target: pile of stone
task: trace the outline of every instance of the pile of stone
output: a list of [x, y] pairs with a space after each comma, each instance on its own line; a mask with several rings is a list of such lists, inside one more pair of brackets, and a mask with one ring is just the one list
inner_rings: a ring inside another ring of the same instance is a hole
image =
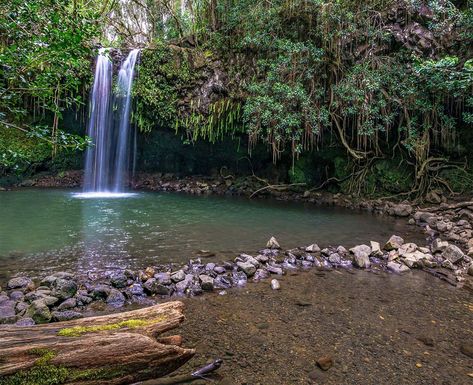
[[36, 283], [28, 277], [16, 277], [8, 281], [5, 292], [0, 290], [0, 323], [15, 323], [19, 325], [29, 325], [80, 318], [87, 307], [98, 302], [116, 309], [134, 302], [144, 303], [152, 297], [165, 299], [174, 296], [195, 296], [207, 292], [217, 291], [224, 295], [226, 289], [246, 285], [248, 280], [259, 281], [271, 278], [271, 286], [275, 291], [281, 288], [279, 282], [273, 278], [292, 270], [315, 268], [321, 270], [327, 270], [344, 268], [348, 269], [355, 268], [391, 272], [401, 274], [416, 268], [432, 269], [439, 272], [448, 271], [452, 276], [451, 281], [461, 283], [466, 280], [467, 274], [473, 275], [472, 259], [455, 245], [439, 239], [435, 240], [430, 247], [420, 247], [413, 243], [405, 243], [401, 237], [393, 235], [383, 246], [373, 241], [368, 245], [358, 245], [348, 250], [344, 246], [321, 248], [316, 244], [283, 251], [275, 238], [269, 240], [265, 249], [261, 250], [254, 256], [247, 254], [241, 254], [232, 261], [217, 264], [213, 262], [204, 263], [201, 258], [191, 260], [179, 269], [172, 265], [164, 265], [152, 266], [136, 272], [128, 270], [107, 272], [99, 275], [90, 274], [83, 276], [62, 272], [48, 276]]

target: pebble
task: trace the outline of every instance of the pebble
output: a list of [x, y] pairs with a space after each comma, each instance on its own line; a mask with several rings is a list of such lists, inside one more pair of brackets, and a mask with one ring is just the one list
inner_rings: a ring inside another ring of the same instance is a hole
[[271, 288], [274, 290], [279, 290], [281, 287], [279, 281], [275, 279], [272, 279], [271, 282]]

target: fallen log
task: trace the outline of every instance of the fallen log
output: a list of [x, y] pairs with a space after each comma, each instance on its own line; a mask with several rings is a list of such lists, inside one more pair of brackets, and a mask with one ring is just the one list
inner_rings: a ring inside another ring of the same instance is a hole
[[181, 347], [182, 340], [180, 336], [159, 337], [160, 334], [177, 327], [184, 319], [182, 303], [176, 301], [128, 312], [28, 327], [10, 326], [0, 326], [0, 385], [34, 384], [39, 385], [45, 384], [116, 385], [133, 383], [161, 377], [172, 372], [185, 363], [195, 354], [194, 350]]

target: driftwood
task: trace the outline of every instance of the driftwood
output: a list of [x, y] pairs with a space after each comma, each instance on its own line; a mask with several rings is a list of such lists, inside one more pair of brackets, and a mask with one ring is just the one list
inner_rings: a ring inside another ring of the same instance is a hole
[[182, 340], [180, 336], [158, 337], [162, 333], [175, 328], [184, 320], [182, 302], [169, 302], [164, 304], [133, 311], [70, 321], [29, 327], [7, 326], [0, 326], [0, 385], [54, 383], [49, 381], [54, 377], [58, 379], [54, 384], [108, 385], [129, 384], [161, 377], [172, 372], [185, 363], [195, 354], [194, 350], [180, 347]]

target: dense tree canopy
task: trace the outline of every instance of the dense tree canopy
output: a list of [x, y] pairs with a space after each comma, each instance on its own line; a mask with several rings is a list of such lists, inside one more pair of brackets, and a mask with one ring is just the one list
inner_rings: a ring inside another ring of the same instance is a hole
[[[402, 168], [412, 168], [413, 176], [410, 192], [420, 196], [437, 187], [452, 189], [453, 179], [463, 178], [469, 187], [467, 141], [473, 120], [473, 13], [471, 1], [426, 0], [372, 0], [368, 1], [276, 0], [269, 2], [245, 0], [119, 1], [98, 5], [86, 1], [36, 0], [28, 1], [8, 0], [2, 4], [1, 39], [0, 108], [2, 125], [27, 130], [29, 137], [40, 136], [47, 139], [54, 149], [59, 144], [81, 148], [86, 141], [60, 133], [61, 112], [65, 109], [78, 109], [86, 101], [94, 44], [106, 44], [124, 48], [138, 46], [144, 48], [135, 94], [137, 102], [134, 118], [140, 128], [147, 131], [161, 127], [176, 128], [190, 142], [204, 137], [213, 141], [226, 135], [242, 135], [248, 138], [250, 149], [257, 142], [266, 142], [275, 162], [288, 154], [292, 157], [294, 178], [298, 159], [311, 150], [336, 146], [344, 150], [347, 157], [334, 163], [335, 170], [329, 176], [352, 192], [365, 193], [373, 186], [366, 182], [378, 160], [394, 159]], [[211, 66], [223, 91], [205, 102], [191, 88], [207, 75], [204, 66]], [[15, 156], [12, 144], [3, 144], [3, 165], [8, 162], [8, 154]], [[444, 169], [455, 170], [454, 176], [445, 177]]]

